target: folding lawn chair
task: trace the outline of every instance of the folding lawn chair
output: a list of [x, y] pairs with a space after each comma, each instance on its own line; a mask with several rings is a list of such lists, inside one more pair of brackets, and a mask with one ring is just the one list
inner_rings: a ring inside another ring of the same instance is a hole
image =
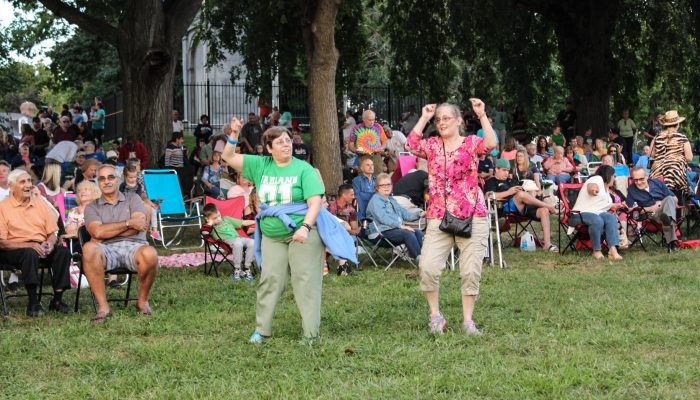
[[[208, 276], [213, 271], [218, 277], [218, 266], [226, 262], [233, 268], [232, 261], [228, 259], [232, 251], [231, 247], [224, 241], [215, 239], [211, 234], [216, 230], [208, 225], [203, 225], [200, 231], [203, 241], [205, 241], [205, 258], [204, 271]], [[244, 211], [245, 203], [245, 198], [241, 196], [226, 200], [218, 200], [206, 195], [205, 200], [205, 204], [211, 203], [216, 205], [222, 216], [228, 216], [237, 219], [241, 219]], [[247, 238], [251, 237], [241, 228], [236, 231], [242, 237]], [[216, 255], [224, 256], [224, 260], [216, 261]], [[258, 273], [257, 268], [253, 267], [251, 272], [255, 275]]]
[[[146, 193], [157, 208], [157, 222], [160, 238], [153, 240], [166, 248], [172, 244], [179, 245], [182, 239], [183, 229], [187, 227], [197, 227], [201, 230], [201, 216], [199, 206], [199, 198], [184, 200], [176, 171], [171, 169], [169, 170], [143, 170], [143, 176]], [[175, 232], [170, 239], [166, 239], [166, 230], [174, 230]], [[185, 206], [189, 204], [189, 211]]]
[[[411, 258], [405, 245], [401, 244], [396, 244], [381, 234], [378, 230], [374, 221], [367, 220], [368, 224], [373, 224], [375, 228], [375, 233], [370, 234], [361, 238], [366, 244], [365, 248], [368, 252], [370, 254], [382, 261], [387, 266], [383, 269], [386, 271], [398, 261], [402, 260], [406, 261], [414, 267], [418, 268], [413, 258]], [[385, 255], [381, 254], [381, 250], [388, 250], [392, 250], [390, 255]], [[376, 267], [377, 265], [373, 257], [372, 259]]]
[[[204, 224], [200, 229], [200, 233], [203, 240], [205, 242], [204, 249], [205, 258], [204, 263], [204, 275], [211, 275], [212, 273], [217, 277], [219, 276], [218, 271], [218, 267], [226, 263], [230, 265], [232, 270], [234, 269], [233, 261], [228, 258], [232, 254], [232, 249], [230, 245], [224, 241], [214, 237], [215, 229], [212, 225]], [[221, 259], [217, 260], [217, 256], [221, 257]]]
[[[582, 183], [569, 184], [559, 183], [560, 201], [558, 239], [558, 243], [561, 256], [569, 249], [578, 253], [581, 250], [593, 250], [588, 232], [588, 226], [584, 224], [571, 224], [569, 219], [578, 212], [571, 209], [575, 203], [579, 193], [584, 184]], [[562, 247], [562, 239], [567, 240], [566, 244]], [[562, 230], [564, 230], [564, 235], [562, 238]]]
[[[128, 269], [124, 267], [120, 267], [110, 271], [109, 274], [125, 275], [128, 276], [126, 290], [124, 298], [113, 298], [107, 297], [108, 302], [124, 302], [124, 307], [128, 306], [128, 301], [136, 301], [137, 297], [130, 297], [131, 288], [134, 276], [137, 276], [137, 272]], [[82, 259], [82, 248], [84, 244], [91, 240], [91, 237], [86, 226], [81, 226], [78, 231], [78, 239], [80, 247], [77, 251], [80, 255], [80, 275], [78, 280], [76, 297], [74, 309], [77, 312], [79, 305], [80, 288], [84, 273]], [[94, 309], [97, 311], [97, 303], [94, 294], [91, 290]]]

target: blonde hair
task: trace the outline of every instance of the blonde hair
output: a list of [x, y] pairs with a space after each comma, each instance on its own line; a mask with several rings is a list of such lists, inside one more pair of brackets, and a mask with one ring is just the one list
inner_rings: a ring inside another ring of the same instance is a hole
[[82, 201], [80, 200], [80, 196], [77, 195], [81, 189], [86, 187], [90, 189], [92, 196], [91, 194], [89, 202], [95, 200], [101, 197], [101, 191], [97, 185], [91, 181], [83, 180], [77, 185], [76, 190], [76, 201], [79, 206], [82, 205]]
[[459, 134], [462, 136], [466, 136], [466, 127], [462, 118], [462, 115], [458, 106], [451, 103], [445, 102], [437, 106], [435, 110], [435, 115], [437, 115], [438, 110], [442, 108], [447, 108], [452, 116], [458, 119], [459, 124], [458, 127]]
[[385, 173], [381, 173], [376, 176], [375, 185], [375, 191], [377, 191], [379, 186], [380, 181], [387, 180], [390, 182], [391, 182], [391, 177], [389, 174]]
[[53, 162], [47, 162], [45, 166], [43, 171], [41, 180], [48, 190], [54, 191], [60, 187], [61, 175], [61, 168], [60, 164]]

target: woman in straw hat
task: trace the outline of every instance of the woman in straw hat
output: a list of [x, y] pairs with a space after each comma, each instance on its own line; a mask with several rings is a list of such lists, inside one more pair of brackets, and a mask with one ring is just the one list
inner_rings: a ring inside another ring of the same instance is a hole
[[661, 121], [664, 128], [652, 141], [652, 149], [651, 156], [654, 160], [651, 172], [651, 178], [658, 178], [663, 177], [666, 186], [677, 194], [687, 193], [690, 191], [686, 177], [686, 173], [689, 161], [692, 161], [693, 157], [691, 145], [687, 137], [678, 131], [678, 126], [686, 119], [680, 116], [676, 110], [670, 110], [665, 113]]

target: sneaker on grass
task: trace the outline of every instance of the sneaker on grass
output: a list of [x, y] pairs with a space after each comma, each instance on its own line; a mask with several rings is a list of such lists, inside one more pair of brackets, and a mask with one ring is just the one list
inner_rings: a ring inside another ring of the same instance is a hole
[[231, 275], [231, 279], [236, 282], [241, 280], [241, 271], [239, 270], [234, 270], [234, 271]]
[[269, 337], [263, 335], [256, 331], [255, 330], [249, 339], [249, 343], [256, 344], [261, 344], [265, 342]]
[[437, 334], [443, 334], [444, 329], [446, 325], [446, 320], [442, 314], [436, 315], [431, 315], [429, 321], [428, 327], [430, 333]]
[[481, 333], [473, 321], [468, 321], [464, 323], [463, 324], [462, 328], [467, 334], [472, 335], [481, 336]]

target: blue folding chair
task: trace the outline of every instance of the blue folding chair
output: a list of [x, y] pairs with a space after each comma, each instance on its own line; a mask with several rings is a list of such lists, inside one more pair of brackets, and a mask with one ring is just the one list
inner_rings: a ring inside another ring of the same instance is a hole
[[[143, 176], [146, 192], [149, 198], [157, 207], [157, 222], [160, 238], [153, 241], [166, 248], [172, 245], [179, 245], [182, 239], [183, 229], [187, 227], [196, 227], [201, 230], [201, 215], [199, 205], [199, 198], [185, 200], [182, 194], [176, 170], [143, 170]], [[166, 230], [176, 230], [170, 238], [166, 238]], [[200, 242], [201, 247], [204, 242]]]

